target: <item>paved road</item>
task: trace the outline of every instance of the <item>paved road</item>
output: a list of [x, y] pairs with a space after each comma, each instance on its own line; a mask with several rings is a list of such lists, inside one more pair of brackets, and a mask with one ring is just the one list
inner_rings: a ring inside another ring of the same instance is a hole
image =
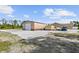
[[54, 33], [58, 32], [57, 33], [61, 32], [65, 32], [68, 33], [66, 32], [71, 33], [76, 33], [78, 31], [29, 31], [17, 30], [0, 30], [1, 31], [9, 32], [13, 34], [16, 34], [22, 38], [25, 39], [36, 37], [40, 36], [44, 36], [48, 34], [50, 32], [56, 32]]

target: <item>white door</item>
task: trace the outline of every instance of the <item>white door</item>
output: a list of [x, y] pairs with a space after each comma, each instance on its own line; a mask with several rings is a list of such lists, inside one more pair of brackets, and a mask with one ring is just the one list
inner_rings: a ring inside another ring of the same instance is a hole
[[31, 24], [25, 24], [25, 30], [31, 30]]

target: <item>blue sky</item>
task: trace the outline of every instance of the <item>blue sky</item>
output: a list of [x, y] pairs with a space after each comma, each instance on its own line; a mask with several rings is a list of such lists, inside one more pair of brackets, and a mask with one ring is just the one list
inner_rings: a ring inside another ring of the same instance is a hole
[[79, 6], [77, 5], [12, 5], [10, 6], [0, 6], [0, 19], [2, 19], [4, 17], [8, 20], [12, 19], [23, 20], [21, 21], [26, 20], [31, 20], [44, 23], [52, 23], [56, 22], [63, 23], [67, 23], [71, 21], [78, 20], [79, 22], [79, 15], [78, 17], [79, 13], [78, 9], [79, 11]]

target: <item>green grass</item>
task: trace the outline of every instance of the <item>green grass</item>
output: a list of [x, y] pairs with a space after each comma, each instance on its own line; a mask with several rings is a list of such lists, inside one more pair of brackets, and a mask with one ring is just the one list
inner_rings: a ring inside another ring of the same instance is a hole
[[0, 32], [0, 40], [7, 40], [11, 42], [11, 41], [15, 41], [14, 42], [22, 39], [22, 38], [14, 34], [13, 34], [6, 32]]
[[79, 33], [51, 33], [53, 32], [49, 33], [49, 34], [53, 35], [51, 34], [62, 36], [66, 35], [73, 36], [79, 36]]
[[17, 44], [18, 41], [22, 39], [18, 36], [10, 33], [4, 32], [0, 32], [0, 52], [5, 52], [9, 51], [10, 47], [11, 46]]
[[49, 33], [49, 35], [53, 35], [58, 37], [62, 37], [70, 39], [74, 39], [79, 40], [79, 33], [51, 33], [53, 32]]
[[3, 51], [7, 51], [8, 50], [10, 45], [11, 45], [13, 44], [7, 41], [5, 42], [0, 42], [0, 52]]

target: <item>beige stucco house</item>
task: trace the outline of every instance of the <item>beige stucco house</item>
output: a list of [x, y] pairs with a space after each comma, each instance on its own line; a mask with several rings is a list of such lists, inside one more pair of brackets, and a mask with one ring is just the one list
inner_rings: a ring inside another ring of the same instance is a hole
[[63, 27], [67, 27], [67, 29], [73, 29], [74, 26], [72, 22], [63, 24], [57, 23], [50, 24], [56, 27], [55, 28], [57, 29], [61, 29]]

